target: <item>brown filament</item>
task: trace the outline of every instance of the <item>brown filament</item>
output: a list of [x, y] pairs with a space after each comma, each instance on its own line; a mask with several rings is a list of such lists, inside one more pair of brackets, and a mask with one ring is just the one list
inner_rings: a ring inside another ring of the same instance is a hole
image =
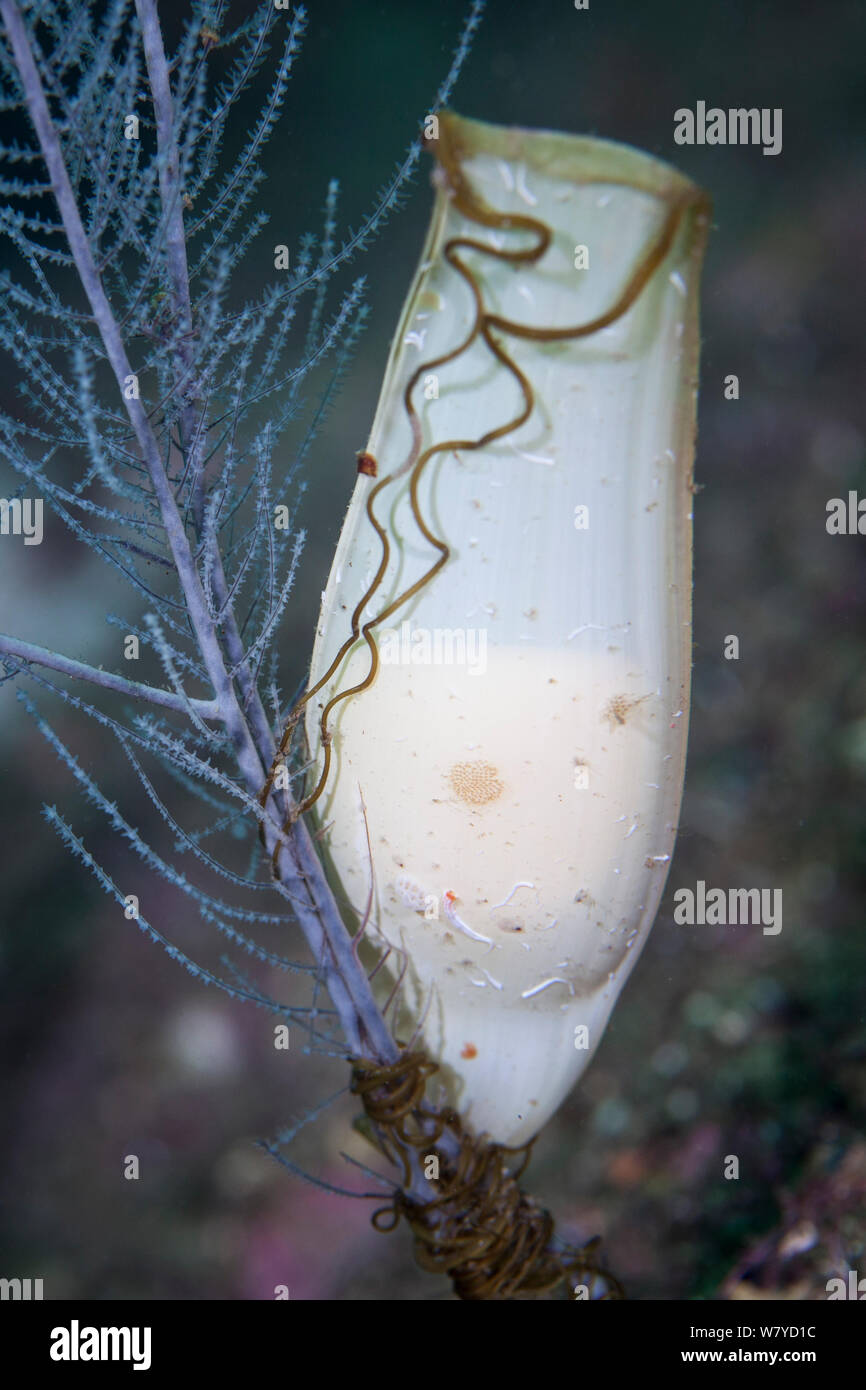
[[[690, 188], [671, 198], [663, 225], [610, 309], [584, 324], [560, 329], [535, 328], [486, 312], [478, 281], [458, 253], [467, 250], [517, 265], [538, 263], [552, 243], [551, 228], [533, 217], [497, 212], [473, 189], [462, 170], [460, 142], [446, 113], [440, 117], [440, 137], [434, 147], [456, 211], [484, 227], [532, 234], [535, 243], [518, 250], [496, 249], [468, 236], [453, 237], [444, 245], [443, 256], [467, 285], [476, 310], [466, 338], [450, 352], [419, 365], [405, 386], [404, 403], [412, 432], [412, 447], [403, 465], [375, 483], [367, 496], [366, 514], [383, 548], [377, 572], [351, 616], [350, 633], [323, 676], [305, 691], [290, 713], [260, 803], [266, 807], [278, 766], [291, 745], [294, 730], [308, 702], [328, 683], [359, 638], [370, 652], [370, 668], [362, 681], [333, 695], [323, 707], [319, 721], [323, 761], [321, 774], [314, 789], [291, 809], [284, 832], [320, 798], [332, 768], [330, 715], [338, 703], [371, 687], [378, 673], [379, 655], [372, 631], [431, 582], [451, 557], [447, 542], [432, 532], [421, 512], [417, 493], [427, 462], [438, 453], [478, 450], [519, 428], [531, 416], [536, 400], [529, 380], [493, 333], [539, 342], [558, 342], [588, 336], [612, 324], [630, 309], [672, 249], [683, 218], [693, 208], [698, 217], [708, 217], [712, 206], [706, 193]], [[412, 1231], [417, 1261], [423, 1269], [449, 1275], [459, 1299], [500, 1300], [540, 1297], [577, 1281], [605, 1281], [604, 1300], [624, 1298], [620, 1282], [598, 1264], [598, 1239], [580, 1248], [553, 1246], [554, 1219], [521, 1190], [518, 1180], [529, 1159], [531, 1144], [515, 1150], [469, 1134], [456, 1110], [429, 1110], [424, 1103], [426, 1086], [439, 1067], [420, 1052], [406, 1049], [390, 1067], [362, 1057], [353, 1061], [352, 1089], [361, 1099], [382, 1151], [402, 1172], [402, 1187], [371, 1218], [377, 1231], [391, 1231], [403, 1217]], [[479, 338], [518, 384], [524, 403], [514, 418], [473, 440], [451, 439], [422, 449], [422, 429], [411, 395], [422, 375], [457, 359]], [[390, 559], [390, 541], [373, 508], [381, 492], [408, 472], [410, 508], [417, 528], [439, 556], [425, 574], [362, 626], [362, 613], [382, 584]], [[439, 1159], [439, 1177], [429, 1180], [436, 1196], [423, 1202], [410, 1194], [421, 1159], [434, 1155]], [[276, 877], [279, 843], [272, 857]]]
[[[489, 206], [468, 181], [461, 165], [462, 152], [446, 112], [440, 118], [440, 139], [431, 143], [443, 172], [454, 207], [468, 219], [488, 228], [533, 233], [536, 243], [518, 250], [498, 249], [466, 236], [451, 237], [443, 248], [443, 256], [467, 284], [475, 305], [474, 321], [466, 339], [451, 351], [421, 364], [411, 376], [404, 391], [404, 403], [414, 440], [408, 457], [401, 467], [376, 482], [367, 497], [366, 513], [383, 547], [376, 575], [351, 616], [351, 631], [322, 677], [302, 695], [290, 713], [270, 773], [258, 800], [265, 808], [280, 763], [291, 744], [294, 729], [307, 703], [327, 684], [360, 637], [370, 652], [370, 668], [362, 681], [333, 695], [323, 707], [319, 721], [322, 753], [322, 770], [315, 788], [291, 809], [283, 833], [322, 796], [330, 774], [332, 733], [329, 726], [330, 714], [339, 703], [371, 687], [378, 673], [379, 658], [373, 630], [427, 586], [448, 561], [451, 552], [445, 540], [433, 534], [421, 513], [417, 492], [426, 465], [436, 453], [479, 450], [519, 428], [531, 415], [535, 404], [532, 385], [492, 331], [535, 342], [557, 342], [589, 336], [612, 324], [629, 310], [671, 250], [685, 213], [693, 208], [699, 216], [709, 217], [712, 205], [707, 194], [690, 187], [672, 199], [663, 226], [610, 309], [585, 324], [553, 330], [521, 324], [485, 311], [481, 290], [471, 269], [457, 255], [463, 249], [517, 265], [538, 263], [550, 246], [553, 232], [543, 221], [524, 215], [499, 212]], [[473, 440], [452, 439], [421, 449], [421, 424], [411, 396], [422, 375], [459, 358], [479, 338], [516, 381], [523, 396], [523, 408], [509, 421]], [[381, 585], [390, 560], [390, 542], [373, 509], [380, 493], [411, 469], [409, 499], [415, 525], [439, 556], [422, 576], [361, 627], [362, 612]], [[273, 853], [273, 872], [278, 875], [279, 842]]]
[[[528, 1162], [531, 1144], [515, 1150], [470, 1135], [454, 1110], [429, 1111], [423, 1104], [427, 1081], [439, 1068], [420, 1052], [406, 1052], [390, 1067], [363, 1058], [353, 1061], [352, 1091], [360, 1096], [383, 1153], [403, 1171], [403, 1189], [409, 1189], [412, 1178], [411, 1150], [420, 1158], [438, 1157], [440, 1177], [428, 1179], [436, 1196], [424, 1203], [411, 1197], [407, 1190], [398, 1190], [389, 1203], [375, 1211], [371, 1222], [378, 1231], [391, 1232], [403, 1217], [413, 1233], [416, 1260], [424, 1270], [448, 1275], [459, 1298], [466, 1300], [507, 1300], [539, 1297], [579, 1280], [603, 1279], [607, 1287], [602, 1299], [621, 1299], [625, 1296], [620, 1282], [597, 1263], [598, 1239], [581, 1248], [553, 1249], [554, 1219], [521, 1190], [518, 1180]], [[449, 1153], [436, 1148], [447, 1131]]]

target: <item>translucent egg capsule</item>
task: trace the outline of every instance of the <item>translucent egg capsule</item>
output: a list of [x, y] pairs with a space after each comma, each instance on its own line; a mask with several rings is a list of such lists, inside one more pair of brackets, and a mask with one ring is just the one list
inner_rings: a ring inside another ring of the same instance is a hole
[[706, 195], [668, 166], [626, 146], [565, 135], [501, 128], [441, 113], [434, 141], [436, 201], [421, 264], [409, 292], [323, 602], [304, 710], [312, 763], [306, 804], [327, 831], [321, 844], [335, 887], [384, 961], [375, 978], [384, 1002], [393, 991], [398, 1037], [417, 1036], [469, 1126], [505, 1144], [523, 1144], [543, 1126], [585, 1068], [651, 928], [672, 855], [684, 773], [691, 655], [691, 507], [698, 345], [698, 282], [709, 213]]

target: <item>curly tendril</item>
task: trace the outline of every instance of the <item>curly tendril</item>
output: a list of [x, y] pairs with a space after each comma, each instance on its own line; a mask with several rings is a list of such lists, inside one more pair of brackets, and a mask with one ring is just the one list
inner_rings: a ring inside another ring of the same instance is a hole
[[[412, 447], [404, 463], [372, 486], [366, 501], [366, 514], [383, 548], [376, 574], [352, 614], [350, 633], [321, 678], [304, 692], [289, 714], [271, 771], [258, 799], [265, 807], [277, 772], [291, 744], [294, 730], [307, 704], [329, 682], [353, 646], [362, 638], [368, 649], [371, 663], [363, 680], [334, 694], [323, 706], [319, 720], [322, 766], [316, 786], [290, 809], [283, 833], [320, 799], [331, 772], [331, 714], [341, 702], [369, 688], [376, 679], [380, 660], [373, 631], [425, 588], [446, 565], [451, 555], [447, 542], [432, 532], [419, 507], [418, 488], [428, 461], [437, 454], [480, 450], [520, 428], [531, 416], [535, 402], [531, 383], [494, 333], [545, 344], [587, 337], [613, 324], [631, 308], [671, 250], [685, 214], [692, 209], [705, 218], [712, 211], [708, 194], [690, 187], [668, 198], [669, 208], [663, 224], [610, 309], [583, 324], [561, 328], [546, 328], [519, 323], [486, 311], [480, 285], [460, 253], [469, 251], [517, 266], [538, 264], [550, 247], [553, 232], [544, 222], [527, 215], [501, 212], [491, 207], [470, 183], [464, 171], [459, 137], [447, 112], [440, 115], [440, 136], [426, 142], [437, 158], [454, 209], [472, 222], [498, 231], [531, 233], [535, 243], [518, 249], [495, 248], [467, 235], [448, 239], [442, 255], [467, 285], [474, 303], [474, 319], [466, 338], [449, 352], [420, 364], [406, 383], [403, 398], [412, 433]], [[420, 377], [459, 358], [479, 339], [517, 382], [524, 404], [514, 417], [474, 439], [454, 438], [432, 444], [422, 451], [422, 427], [412, 396]], [[415, 525], [439, 557], [421, 577], [362, 625], [362, 614], [382, 584], [390, 559], [390, 541], [374, 510], [379, 494], [410, 471], [409, 500]], [[276, 875], [279, 843], [272, 858]]]

